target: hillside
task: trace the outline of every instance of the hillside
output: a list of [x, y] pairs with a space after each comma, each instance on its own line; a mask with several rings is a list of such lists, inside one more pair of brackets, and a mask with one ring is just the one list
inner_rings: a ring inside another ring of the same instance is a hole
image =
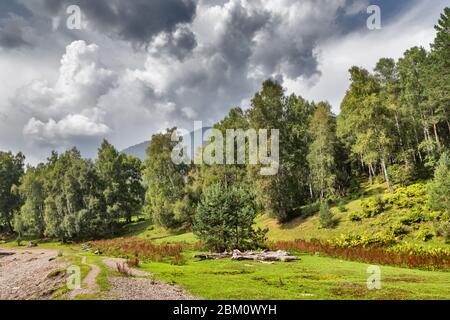
[[[337, 204], [330, 207], [337, 222], [336, 227], [328, 229], [320, 228], [318, 212], [313, 213], [307, 217], [298, 217], [287, 223], [281, 224], [267, 214], [260, 214], [255, 222], [259, 228], [269, 228], [268, 241], [290, 241], [298, 239], [310, 240], [314, 239], [327, 240], [336, 239], [344, 235], [372, 237], [386, 237], [391, 234], [401, 243], [405, 242], [434, 247], [443, 247], [450, 248], [450, 244], [445, 242], [444, 238], [435, 234], [435, 225], [430, 221], [427, 213], [417, 216], [415, 209], [422, 206], [423, 199], [416, 194], [410, 194], [410, 203], [405, 203], [404, 209], [394, 205], [387, 205], [385, 210], [372, 217], [363, 218], [364, 205], [372, 201], [377, 197], [389, 199], [390, 195], [384, 184], [365, 185], [358, 194], [344, 199], [343, 206]], [[199, 240], [190, 232], [186, 233], [168, 230], [152, 225], [147, 220], [128, 225], [122, 234], [128, 236], [136, 236], [160, 243], [166, 242], [170, 243], [183, 242], [194, 243]], [[424, 191], [425, 183], [408, 186], [404, 188], [398, 187], [398, 194], [407, 193], [416, 188], [420, 194]], [[360, 216], [360, 220], [354, 222], [354, 216]], [[412, 219], [417, 221], [409, 221]], [[427, 239], [424, 241], [425, 235]]]
[[146, 151], [149, 146], [151, 142], [152, 141], [145, 141], [143, 142], [127, 148], [121, 151], [121, 153], [128, 154], [126, 155], [134, 156], [144, 161], [147, 156]]

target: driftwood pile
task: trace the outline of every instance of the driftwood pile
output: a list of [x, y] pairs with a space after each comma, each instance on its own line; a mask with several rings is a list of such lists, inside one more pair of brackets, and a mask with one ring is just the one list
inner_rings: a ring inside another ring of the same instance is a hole
[[194, 258], [198, 258], [202, 260], [217, 259], [231, 258], [233, 260], [243, 260], [266, 261], [278, 261], [287, 262], [292, 261], [300, 259], [295, 256], [291, 256], [285, 251], [280, 250], [276, 251], [266, 251], [256, 252], [250, 251], [242, 252], [238, 250], [233, 250], [232, 252], [214, 253], [204, 254], [200, 254], [194, 255]]

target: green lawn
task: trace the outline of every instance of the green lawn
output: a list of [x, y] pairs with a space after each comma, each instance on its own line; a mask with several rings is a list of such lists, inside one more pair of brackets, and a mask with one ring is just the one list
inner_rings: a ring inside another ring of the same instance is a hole
[[141, 268], [154, 274], [156, 278], [185, 287], [190, 293], [205, 299], [248, 299], [252, 300], [265, 299], [281, 300], [290, 299], [450, 299], [450, 272], [436, 272], [381, 266], [381, 290], [368, 290], [366, 283], [368, 276], [367, 270], [368, 264], [310, 255], [301, 255], [301, 260], [296, 262], [284, 263], [265, 264], [258, 262], [222, 260], [202, 261], [188, 257], [186, 265], [179, 266], [163, 263], [148, 263], [142, 264]]

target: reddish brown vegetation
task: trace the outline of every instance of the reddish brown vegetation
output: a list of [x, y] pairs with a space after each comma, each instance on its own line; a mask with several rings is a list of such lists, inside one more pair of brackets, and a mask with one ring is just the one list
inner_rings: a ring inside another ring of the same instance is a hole
[[283, 250], [313, 253], [319, 252], [328, 256], [342, 258], [348, 260], [353, 260], [366, 262], [375, 264], [400, 266], [414, 268], [439, 269], [450, 269], [450, 255], [446, 253], [437, 254], [433, 252], [423, 252], [419, 253], [404, 251], [393, 252], [379, 247], [364, 247], [360, 246], [352, 248], [338, 247], [326, 242], [315, 240], [309, 241], [299, 240], [293, 241], [284, 241], [269, 243], [268, 245], [271, 250]]
[[116, 263], [116, 268], [119, 273], [126, 277], [130, 277], [131, 275], [131, 271], [128, 267], [126, 263]]
[[[92, 242], [93, 246], [99, 249], [106, 254], [127, 258], [130, 263], [136, 262], [139, 263], [139, 259], [151, 261], [162, 261], [167, 260], [176, 261], [180, 259], [181, 253], [186, 246], [185, 244], [175, 244], [171, 245], [167, 244], [155, 244], [147, 240], [134, 237], [130, 237], [128, 238], [120, 238], [108, 240], [101, 240]], [[134, 257], [133, 259], [129, 259], [129, 257]]]

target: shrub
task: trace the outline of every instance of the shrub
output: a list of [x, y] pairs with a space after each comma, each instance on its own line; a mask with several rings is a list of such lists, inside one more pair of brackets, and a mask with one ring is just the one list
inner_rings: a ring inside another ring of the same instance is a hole
[[318, 212], [319, 212], [321, 203], [318, 201], [313, 203], [305, 205], [300, 208], [300, 216], [304, 217], [308, 217], [314, 215]]
[[362, 219], [362, 215], [360, 213], [352, 212], [349, 215], [349, 220], [353, 222], [361, 221]]
[[386, 195], [384, 199], [386, 203], [394, 206], [398, 208], [410, 208], [417, 207], [423, 208], [427, 202], [426, 188], [425, 184], [417, 183], [406, 187], [398, 188], [395, 194]]
[[431, 230], [427, 228], [422, 228], [424, 229], [420, 229], [417, 234], [417, 239], [425, 242], [431, 240], [434, 236], [434, 235]]
[[444, 239], [447, 243], [450, 242], [450, 221], [436, 221], [433, 223], [433, 227], [436, 235], [439, 236], [443, 237]]
[[393, 164], [388, 168], [388, 172], [391, 179], [394, 184], [400, 184], [401, 186], [405, 186], [407, 185], [412, 181], [415, 174], [414, 169], [416, 169], [412, 166], [401, 165], [397, 164]]
[[140, 262], [138, 258], [130, 258], [132, 259], [127, 259], [126, 263], [130, 268], [137, 267], [139, 266]]
[[373, 217], [381, 213], [385, 210], [385, 202], [382, 197], [378, 196], [374, 197], [362, 202], [362, 206], [364, 215], [367, 218]]
[[218, 252], [235, 249], [244, 250], [257, 248], [262, 246], [266, 238], [267, 230], [255, 229], [254, 222], [256, 215], [256, 206], [253, 195], [244, 189], [235, 187], [227, 188], [217, 184], [205, 189], [200, 202], [198, 205], [197, 211], [194, 221], [193, 231], [202, 241], [207, 248]]
[[126, 277], [130, 277], [131, 275], [131, 271], [128, 267], [126, 263], [116, 263], [116, 270], [122, 275]]
[[176, 255], [182, 252], [183, 248], [188, 246], [182, 243], [172, 245], [166, 244], [155, 244], [149, 241], [135, 237], [130, 237], [126, 238], [119, 238], [108, 240], [92, 241], [93, 246], [99, 249], [106, 254], [122, 257], [127, 259], [132, 256], [138, 259], [149, 261], [154, 261], [158, 262], [168, 260], [173, 260]]
[[428, 220], [425, 214], [418, 210], [413, 210], [403, 216], [400, 220], [400, 221], [402, 224], [410, 226], [410, 225], [426, 221]]
[[343, 200], [339, 201], [338, 206], [338, 210], [343, 213], [347, 212], [348, 210], [345, 205], [343, 201], [341, 201]]
[[[356, 260], [376, 264], [381, 264], [401, 266], [406, 266], [410, 268], [441, 269], [446, 270], [450, 270], [450, 250], [442, 248], [426, 248], [418, 245], [406, 244], [397, 245], [395, 239], [381, 238], [370, 238], [359, 236], [348, 236], [342, 236], [346, 239], [345, 244], [350, 244], [350, 246], [338, 246], [336, 243], [342, 244], [342, 239], [337, 239], [330, 241], [324, 241], [314, 240], [308, 241], [304, 240], [286, 241], [282, 241], [274, 243], [269, 243], [268, 247], [272, 250], [285, 250], [314, 253], [319, 252], [333, 257], [337, 257], [349, 260]], [[365, 242], [370, 239], [371, 245], [362, 245], [361, 242]], [[354, 237], [354, 239], [347, 243], [350, 237]]]
[[333, 216], [333, 214], [330, 209], [328, 204], [325, 202], [321, 205], [319, 214], [320, 226], [323, 228], [334, 228], [336, 225], [336, 221]]
[[330, 240], [329, 243], [337, 247], [345, 248], [368, 247], [378, 247], [389, 246], [394, 244], [398, 241], [393, 237], [388, 235], [384, 236], [377, 236], [373, 237], [361, 235], [357, 235], [343, 234], [338, 238]]
[[400, 224], [396, 224], [391, 226], [390, 226], [387, 232], [385, 233], [389, 236], [394, 237], [400, 237], [400, 236], [408, 234], [408, 230], [406, 230], [406, 228]]

